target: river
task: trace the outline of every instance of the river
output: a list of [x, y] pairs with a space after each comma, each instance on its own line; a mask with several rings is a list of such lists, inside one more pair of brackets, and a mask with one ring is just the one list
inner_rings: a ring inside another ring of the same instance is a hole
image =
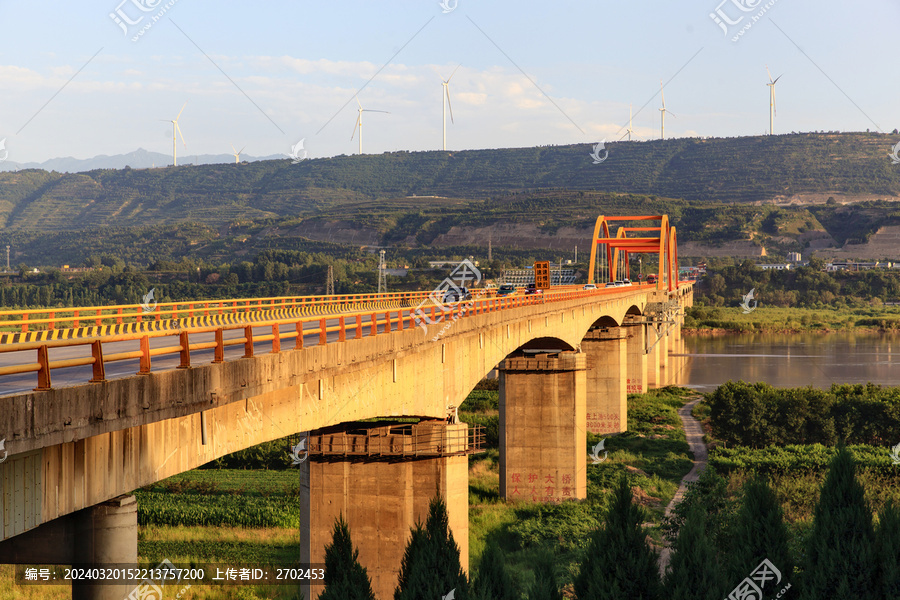
[[730, 380], [742, 380], [750, 382], [765, 382], [777, 387], [797, 387], [810, 385], [820, 388], [828, 388], [834, 383], [872, 383], [889, 386], [900, 386], [900, 336], [887, 334], [843, 332], [824, 334], [744, 334], [701, 336], [684, 336], [687, 359], [679, 378], [679, 384], [705, 393]]

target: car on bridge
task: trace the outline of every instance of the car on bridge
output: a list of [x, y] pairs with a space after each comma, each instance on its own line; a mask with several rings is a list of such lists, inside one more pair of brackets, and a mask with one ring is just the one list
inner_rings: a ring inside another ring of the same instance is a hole
[[499, 286], [496, 295], [501, 296], [514, 295], [517, 290], [516, 286], [512, 284], [503, 284]]
[[472, 300], [472, 294], [467, 287], [459, 287], [461, 288], [448, 289], [445, 294], [443, 300], [444, 303], [454, 303], [464, 301]]
[[525, 295], [542, 294], [543, 292], [542, 288], [537, 288], [535, 283], [530, 283], [526, 286]]
[[621, 284], [617, 281], [606, 282], [605, 287], [608, 288], [621, 287]]
[[583, 290], [594, 290], [598, 289], [596, 285], [592, 283], [588, 283], [583, 286]]

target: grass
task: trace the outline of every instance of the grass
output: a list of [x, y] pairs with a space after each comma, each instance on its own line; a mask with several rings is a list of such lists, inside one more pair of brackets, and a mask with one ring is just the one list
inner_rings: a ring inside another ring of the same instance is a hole
[[900, 307], [842, 308], [786, 308], [761, 306], [746, 314], [738, 307], [697, 307], [688, 308], [684, 329], [699, 332], [721, 329], [737, 332], [784, 332], [850, 330], [858, 329], [867, 330], [897, 330], [900, 326]]

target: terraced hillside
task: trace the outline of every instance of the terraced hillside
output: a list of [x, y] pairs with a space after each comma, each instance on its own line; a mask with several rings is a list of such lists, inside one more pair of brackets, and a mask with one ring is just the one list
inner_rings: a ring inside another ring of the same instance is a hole
[[[69, 231], [100, 226], [131, 227], [189, 222], [216, 226], [240, 220], [274, 219], [321, 214], [342, 206], [416, 196], [484, 200], [508, 193], [539, 190], [591, 190], [637, 194], [706, 202], [770, 202], [810, 194], [896, 199], [900, 194], [900, 169], [886, 157], [897, 136], [862, 133], [806, 134], [720, 139], [687, 139], [608, 143], [609, 159], [596, 166], [589, 157], [590, 145], [448, 152], [402, 152], [310, 160], [294, 165], [289, 160], [155, 169], [102, 170], [76, 174], [49, 173], [31, 170], [0, 174], [0, 225], [7, 231]], [[443, 205], [444, 199], [417, 199], [419, 205]]]

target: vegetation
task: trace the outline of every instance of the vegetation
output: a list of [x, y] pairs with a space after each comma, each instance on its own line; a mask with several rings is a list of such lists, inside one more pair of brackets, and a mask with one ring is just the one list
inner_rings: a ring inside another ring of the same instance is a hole
[[712, 434], [726, 443], [755, 447], [791, 444], [818, 444], [832, 445], [836, 443], [882, 445], [892, 441], [900, 429], [900, 388], [886, 388], [874, 385], [832, 385], [831, 390], [819, 390], [814, 388], [778, 389], [764, 383], [749, 384], [741, 381], [727, 383], [717, 388], [707, 399]]
[[325, 547], [325, 572], [324, 576], [325, 586], [318, 600], [376, 600], [371, 586], [371, 582], [366, 569], [359, 564], [358, 559], [359, 549], [354, 549], [347, 523], [340, 517], [334, 524], [332, 543]]
[[585, 600], [617, 600], [623, 598], [638, 598], [648, 600], [661, 597], [660, 591], [658, 556], [648, 545], [642, 527], [644, 515], [640, 507], [633, 504], [631, 489], [624, 474], [620, 478], [602, 527], [593, 534], [578, 576], [575, 580], [574, 587], [577, 598]]
[[847, 449], [841, 448], [835, 456], [816, 506], [812, 532], [808, 542], [800, 593], [803, 600], [817, 600], [824, 597], [846, 598], [851, 597], [876, 598], [880, 596], [880, 575], [871, 510], [865, 500], [863, 488], [856, 479], [853, 460]]
[[724, 565], [721, 562], [709, 534], [703, 509], [699, 506], [693, 504], [687, 511], [686, 517], [673, 544], [671, 559], [664, 580], [665, 597], [675, 600], [719, 600], [728, 591]]

